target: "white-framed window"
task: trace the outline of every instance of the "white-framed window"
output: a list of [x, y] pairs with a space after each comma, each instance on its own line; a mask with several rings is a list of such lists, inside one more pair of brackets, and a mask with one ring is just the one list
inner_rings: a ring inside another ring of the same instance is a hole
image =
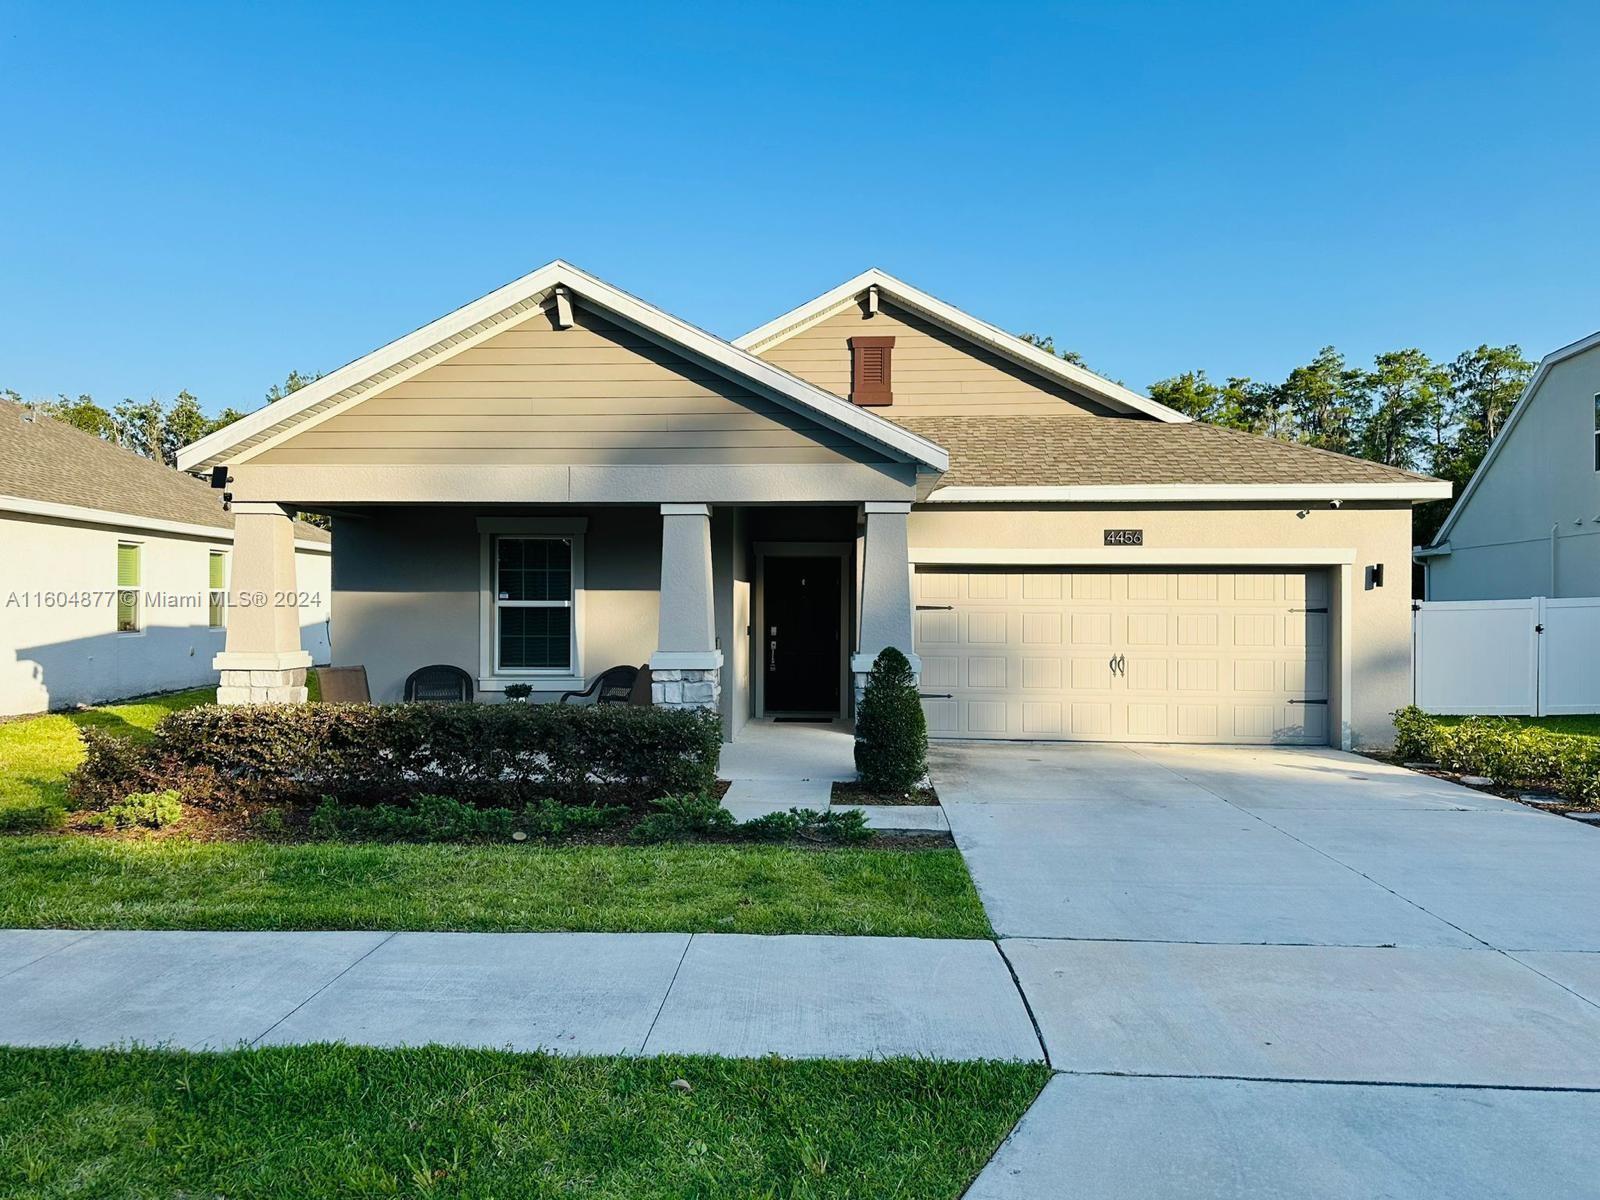
[[564, 675], [572, 673], [575, 656], [574, 637], [573, 538], [565, 537], [494, 535], [495, 607], [495, 664], [497, 672], [552, 672]]
[[134, 634], [142, 631], [142, 609], [140, 588], [142, 581], [142, 544], [135, 542], [118, 542], [116, 561], [116, 629], [119, 634]]
[[226, 622], [227, 594], [227, 555], [225, 551], [212, 550], [208, 552], [208, 624], [211, 629], [224, 629]]
[[553, 683], [582, 679], [581, 647], [584, 529], [587, 523], [580, 519], [530, 518], [480, 519], [483, 591], [481, 676], [490, 679], [544, 678]]

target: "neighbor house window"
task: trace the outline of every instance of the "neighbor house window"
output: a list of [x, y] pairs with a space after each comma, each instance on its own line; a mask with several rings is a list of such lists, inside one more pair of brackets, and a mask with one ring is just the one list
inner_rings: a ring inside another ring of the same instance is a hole
[[226, 587], [226, 553], [222, 551], [210, 551], [208, 561], [208, 624], [211, 629], [221, 629], [225, 626], [227, 596]]
[[574, 670], [574, 540], [569, 537], [520, 536], [495, 536], [493, 563], [495, 622], [495, 666], [497, 671], [569, 674]]
[[117, 592], [116, 609], [117, 631], [121, 633], [138, 633], [141, 628], [141, 609], [140, 596], [142, 547], [137, 543], [117, 543]]

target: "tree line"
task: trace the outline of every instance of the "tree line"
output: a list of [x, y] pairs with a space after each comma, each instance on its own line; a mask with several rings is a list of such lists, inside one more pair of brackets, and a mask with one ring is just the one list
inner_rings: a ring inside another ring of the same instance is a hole
[[[1333, 346], [1325, 346], [1309, 363], [1293, 368], [1281, 382], [1265, 382], [1240, 375], [1213, 381], [1204, 370], [1188, 371], [1150, 384], [1149, 397], [1204, 422], [1426, 473], [1452, 482], [1458, 495], [1483, 458], [1536, 368], [1517, 345], [1483, 345], [1438, 362], [1416, 348], [1376, 354], [1370, 367], [1353, 365]], [[1417, 507], [1413, 532], [1419, 544], [1430, 541], [1449, 510], [1450, 501], [1436, 501]], [[1056, 350], [1050, 339], [1024, 334], [1025, 339], [1081, 367], [1081, 355]]]
[[[249, 414], [230, 406], [214, 418], [206, 415], [197, 398], [185, 388], [168, 403], [156, 396], [143, 401], [125, 399], [108, 409], [86, 393], [73, 398], [63, 394], [42, 401], [26, 402], [15, 389], [0, 389], [0, 396], [18, 404], [31, 403], [32, 407], [63, 422], [140, 455], [176, 467], [177, 453], [182, 447]], [[270, 387], [265, 394], [267, 404], [280, 399], [321, 376], [291, 370], [283, 382]]]

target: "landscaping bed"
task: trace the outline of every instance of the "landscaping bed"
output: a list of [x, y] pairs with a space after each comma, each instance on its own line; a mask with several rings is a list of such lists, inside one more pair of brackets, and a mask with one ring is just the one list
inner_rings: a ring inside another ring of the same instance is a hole
[[1049, 1068], [1030, 1064], [747, 1060], [704, 1058], [570, 1058], [436, 1047], [397, 1050], [314, 1046], [206, 1054], [152, 1051], [0, 1050], [0, 1193], [9, 1196], [217, 1196], [315, 1200], [334, 1196], [547, 1197], [613, 1199], [896, 1196], [904, 1200], [956, 1200], [1043, 1087]]
[[935, 788], [930, 784], [919, 784], [907, 789], [870, 789], [862, 781], [835, 781], [832, 785], [831, 799], [833, 804], [879, 806], [937, 806], [940, 802]]
[[1579, 733], [1558, 732], [1529, 720], [1499, 717], [1435, 717], [1412, 706], [1395, 713], [1397, 737], [1393, 760], [1459, 781], [1473, 776], [1488, 781], [1485, 788], [1509, 799], [1525, 800], [1530, 792], [1549, 797], [1538, 806], [1559, 811], [1592, 811], [1600, 807], [1600, 739]]

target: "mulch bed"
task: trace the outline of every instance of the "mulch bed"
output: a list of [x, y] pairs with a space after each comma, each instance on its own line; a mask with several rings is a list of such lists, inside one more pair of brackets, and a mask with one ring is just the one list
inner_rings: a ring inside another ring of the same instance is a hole
[[1465, 776], [1447, 770], [1436, 764], [1404, 762], [1390, 752], [1362, 750], [1357, 752], [1362, 756], [1390, 765], [1398, 766], [1448, 782], [1480, 791], [1521, 804], [1539, 811], [1565, 816], [1576, 814], [1593, 814], [1598, 810], [1593, 806], [1572, 803], [1551, 793], [1548, 798], [1532, 799], [1535, 789], [1515, 788], [1496, 782], [1487, 785], [1464, 782]]
[[885, 793], [868, 791], [860, 781], [837, 781], [832, 784], [831, 801], [836, 804], [888, 806], [938, 806], [940, 802], [935, 789], [931, 786], [926, 785], [904, 793]]

